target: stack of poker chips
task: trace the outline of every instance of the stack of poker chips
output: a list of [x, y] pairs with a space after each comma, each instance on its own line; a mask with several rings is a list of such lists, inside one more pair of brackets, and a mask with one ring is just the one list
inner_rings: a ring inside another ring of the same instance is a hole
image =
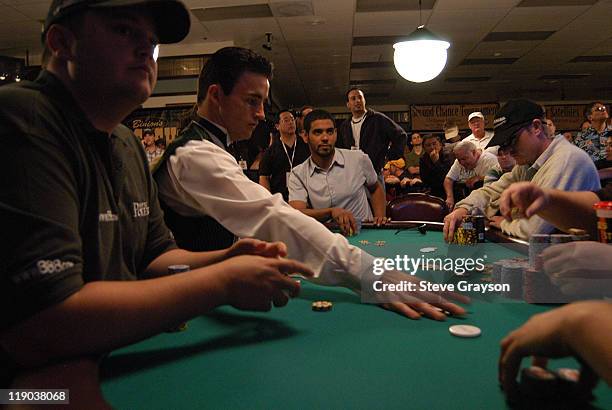
[[473, 225], [471, 216], [465, 216], [462, 221], [461, 226], [456, 229], [454, 235], [452, 243], [460, 245], [474, 245], [478, 243], [478, 233]]
[[532, 234], [529, 239], [529, 267], [537, 269], [541, 269], [541, 262], [540, 255], [550, 244], [550, 235], [544, 234]]
[[504, 296], [514, 299], [521, 299], [523, 291], [523, 275], [524, 269], [528, 267], [528, 263], [526, 261], [510, 260], [502, 264], [501, 273], [501, 283], [509, 286], [510, 290]]
[[521, 408], [545, 408], [549, 409], [556, 408], [589, 408], [588, 403], [594, 399], [592, 392], [593, 386], [586, 383], [579, 383], [580, 373], [577, 369], [560, 369], [553, 371], [537, 366], [533, 366], [521, 369], [521, 374], [518, 391], [519, 397], [508, 398], [517, 404], [522, 404]]

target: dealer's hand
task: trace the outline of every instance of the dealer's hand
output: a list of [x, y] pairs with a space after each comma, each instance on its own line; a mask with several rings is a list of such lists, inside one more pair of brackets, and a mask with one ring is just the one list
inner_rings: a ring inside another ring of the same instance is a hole
[[[453, 316], [458, 315], [460, 316], [466, 313], [465, 309], [451, 302], [451, 300], [462, 303], [470, 303], [470, 298], [464, 295], [454, 292], [447, 291], [435, 292], [431, 292], [420, 290], [422, 283], [428, 283], [419, 277], [394, 270], [384, 272], [381, 276], [375, 278], [386, 284], [413, 283], [415, 290], [411, 291], [376, 292], [368, 290], [368, 294], [372, 301], [378, 301], [382, 308], [394, 311], [411, 319], [419, 319], [423, 316], [436, 320], [442, 321], [446, 319], [446, 315], [438, 309], [436, 307], [448, 312]], [[363, 293], [361, 298], [364, 299]]]

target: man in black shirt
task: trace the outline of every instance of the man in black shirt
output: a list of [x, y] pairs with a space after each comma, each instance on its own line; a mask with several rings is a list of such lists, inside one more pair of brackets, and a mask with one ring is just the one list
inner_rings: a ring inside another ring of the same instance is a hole
[[[157, 65], [153, 57], [156, 44], [179, 42], [189, 33], [189, 13], [180, 1], [121, 1], [118, 7], [115, 1], [55, 0], [50, 7], [44, 30], [45, 48], [44, 69], [37, 80], [0, 88], [0, 138], [9, 155], [1, 162], [0, 216], [4, 222], [0, 275], [0, 383], [15, 387], [70, 388], [70, 403], [77, 408], [91, 408], [103, 399], [97, 385], [97, 358], [113, 349], [144, 339], [226, 303], [243, 309], [266, 310], [288, 302], [286, 293], [295, 294], [300, 286], [284, 274], [295, 271], [311, 272], [300, 263], [277, 258], [287, 253], [284, 245], [250, 240], [218, 252], [194, 253], [177, 249], [160, 210], [156, 191], [141, 143], [120, 121], [149, 97], [156, 83]], [[189, 264], [193, 271], [166, 277], [169, 264]], [[261, 256], [234, 256], [252, 252]]]
[[396, 123], [384, 114], [371, 109], [366, 109], [366, 103], [363, 91], [358, 88], [351, 88], [346, 92], [347, 108], [351, 111], [352, 117], [343, 122], [338, 129], [338, 137], [337, 148], [360, 149], [369, 156], [377, 173], [381, 173], [386, 160], [402, 159], [407, 138], [406, 132]]
[[305, 161], [310, 155], [309, 149], [305, 142], [296, 133], [296, 122], [292, 113], [288, 110], [284, 110], [279, 113], [276, 125], [277, 130], [280, 132], [280, 139], [273, 142], [271, 146], [265, 151], [259, 169], [259, 183], [273, 194], [277, 193], [281, 193], [286, 202], [288, 199], [288, 193], [287, 184], [288, 176], [295, 167]]
[[443, 186], [444, 180], [455, 158], [444, 152], [440, 139], [436, 135], [428, 134], [423, 139], [424, 154], [420, 157], [420, 178], [424, 184], [431, 189], [430, 194], [445, 199], [446, 195]]

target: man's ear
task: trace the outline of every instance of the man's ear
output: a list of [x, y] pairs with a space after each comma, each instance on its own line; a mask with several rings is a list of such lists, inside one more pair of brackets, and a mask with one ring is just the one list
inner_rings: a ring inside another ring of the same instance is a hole
[[305, 130], [301, 130], [299, 135], [306, 144], [308, 144], [308, 138], [307, 134]]
[[215, 83], [209, 86], [207, 92], [207, 99], [208, 99], [216, 105], [219, 106], [220, 104], [220, 94], [222, 91], [220, 85]]
[[59, 24], [53, 24], [48, 30], [46, 37], [46, 44], [52, 56], [58, 59], [68, 61], [74, 59], [73, 48], [76, 39], [71, 30]]
[[348, 108], [350, 112], [350, 108], [349, 101], [347, 101], [346, 104], [347, 110]]

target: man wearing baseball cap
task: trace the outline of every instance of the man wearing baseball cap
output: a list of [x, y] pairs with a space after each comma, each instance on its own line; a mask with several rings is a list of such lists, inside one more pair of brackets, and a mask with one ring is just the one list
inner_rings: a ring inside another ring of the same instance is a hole
[[445, 217], [444, 234], [446, 240], [451, 241], [454, 235], [455, 229], [460, 223], [463, 217], [476, 207], [484, 210], [492, 225], [501, 229], [506, 233], [524, 239], [535, 233], [549, 233], [555, 228], [537, 215], [527, 218], [520, 218], [509, 222], [496, 215], [499, 207], [499, 199], [502, 192], [513, 183], [521, 181], [530, 181], [543, 188], [552, 188], [569, 191], [596, 190], [600, 189], [600, 182], [595, 168], [589, 156], [560, 136], [551, 138], [547, 130], [544, 110], [540, 105], [525, 99], [510, 100], [499, 111], [494, 121], [495, 134], [487, 146], [510, 147], [517, 164], [511, 172], [505, 174], [496, 182], [474, 191], [465, 199], [457, 203], [454, 211]]
[[[0, 269], [0, 387], [68, 389], [72, 408], [107, 408], [97, 382], [98, 358], [112, 350], [154, 335], [227, 303], [244, 310], [269, 310], [272, 304], [282, 306], [299, 291], [299, 283], [286, 276], [286, 272], [301, 272], [308, 278], [313, 273], [303, 264], [284, 258], [287, 249], [283, 244], [249, 240], [240, 241], [227, 250], [195, 253], [178, 249], [164, 221], [143, 148], [134, 135], [120, 122], [151, 95], [158, 74], [153, 52], [158, 43], [180, 42], [189, 32], [189, 14], [180, 1], [53, 1], [44, 30], [46, 56], [43, 70], [36, 80], [0, 88], [0, 138], [9, 153], [1, 163], [0, 212], [5, 240], [1, 246]], [[170, 265], [191, 265], [191, 271], [171, 275]]]
[[483, 151], [488, 151], [494, 154], [497, 154], [497, 146], [490, 146], [489, 143], [493, 137], [493, 132], [487, 131], [485, 129], [486, 121], [482, 112], [472, 112], [468, 117], [468, 126], [473, 133], [464, 139], [464, 141], [470, 141]]

